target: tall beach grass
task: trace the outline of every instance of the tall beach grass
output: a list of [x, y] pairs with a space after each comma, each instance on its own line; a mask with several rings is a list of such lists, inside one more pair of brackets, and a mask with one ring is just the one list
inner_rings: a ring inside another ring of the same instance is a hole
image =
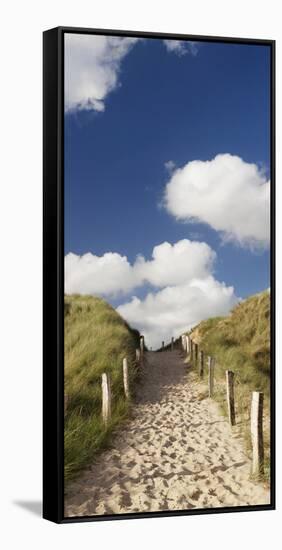
[[[235, 374], [235, 398], [237, 422], [245, 439], [247, 452], [251, 451], [250, 424], [250, 416], [252, 391], [260, 391], [264, 393], [264, 432], [265, 464], [266, 480], [269, 475], [270, 451], [270, 426], [269, 422], [270, 412], [270, 293], [266, 291], [252, 296], [238, 304], [227, 317], [221, 317], [211, 318], [202, 322], [193, 329], [190, 334], [193, 340], [199, 344], [199, 348], [204, 351], [205, 357], [209, 355], [215, 357], [215, 386], [214, 397], [218, 402], [224, 414], [227, 414], [225, 378], [225, 370], [232, 370]], [[205, 376], [207, 376], [207, 368], [205, 367]]]
[[[66, 482], [75, 477], [80, 470], [89, 464], [97, 452], [106, 446], [111, 432], [126, 416], [130, 405], [124, 396], [122, 370], [122, 363], [124, 356], [128, 359], [130, 383], [136, 376], [135, 351], [139, 344], [139, 333], [131, 328], [110, 305], [100, 298], [85, 296], [74, 295], [65, 297], [65, 311], [64, 322], [65, 346], [64, 389], [68, 399], [65, 418], [64, 441], [65, 477]], [[112, 416], [110, 424], [105, 429], [101, 417], [101, 376], [103, 372], [109, 373], [111, 378], [112, 400]]]

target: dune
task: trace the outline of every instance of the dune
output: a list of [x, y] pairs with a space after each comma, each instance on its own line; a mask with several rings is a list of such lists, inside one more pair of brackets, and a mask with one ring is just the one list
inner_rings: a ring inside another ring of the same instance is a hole
[[203, 391], [206, 386], [184, 362], [180, 352], [176, 350], [159, 353], [147, 352], [131, 416], [122, 427], [117, 430], [113, 436], [111, 448], [99, 455], [91, 467], [87, 468], [79, 478], [68, 486], [65, 498], [65, 516], [103, 515], [154, 511], [183, 510], [268, 504], [270, 500], [269, 486], [250, 479], [250, 469], [251, 465], [238, 430], [230, 427], [226, 418], [221, 414], [217, 403], [209, 398], [203, 398]]

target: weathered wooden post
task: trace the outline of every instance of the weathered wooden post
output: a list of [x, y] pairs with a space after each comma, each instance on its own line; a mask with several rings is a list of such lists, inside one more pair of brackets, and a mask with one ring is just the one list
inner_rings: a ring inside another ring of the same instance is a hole
[[228, 408], [229, 420], [232, 427], [236, 424], [235, 413], [235, 409], [234, 388], [234, 372], [227, 370], [226, 371], [226, 382], [227, 400]]
[[128, 370], [128, 365], [127, 358], [124, 358], [123, 361], [123, 380], [125, 397], [128, 399], [129, 399], [130, 395], [129, 391], [129, 387]]
[[186, 352], [188, 356], [190, 352], [190, 339], [188, 335], [186, 335]]
[[192, 339], [190, 339], [190, 359], [193, 364], [194, 358], [194, 343]]
[[137, 350], [136, 348], [136, 361], [139, 362], [140, 362], [141, 354], [139, 347]]
[[105, 426], [107, 426], [110, 420], [111, 416], [111, 393], [110, 378], [109, 374], [103, 372], [102, 377], [102, 415]]
[[140, 347], [141, 357], [143, 356], [144, 352], [144, 336], [140, 336]]
[[171, 351], [173, 351], [174, 347], [174, 337], [172, 337], [171, 340]]
[[181, 343], [183, 351], [185, 351], [185, 336], [186, 335], [182, 334], [181, 339]]
[[263, 434], [263, 400], [264, 396], [262, 392], [256, 392], [258, 391], [252, 393], [251, 416], [251, 427], [252, 449], [253, 456], [252, 463], [252, 474], [255, 476], [262, 476], [264, 472], [264, 457]]
[[164, 341], [162, 341], [162, 351], [164, 351]]
[[213, 358], [209, 356], [208, 359], [208, 381], [209, 397], [212, 397], [214, 389], [214, 358]]
[[199, 374], [200, 378], [203, 378], [204, 372], [204, 352], [201, 350], [200, 349], [199, 356]]
[[196, 343], [194, 343], [194, 357], [195, 363], [197, 363], [198, 357], [198, 344]]

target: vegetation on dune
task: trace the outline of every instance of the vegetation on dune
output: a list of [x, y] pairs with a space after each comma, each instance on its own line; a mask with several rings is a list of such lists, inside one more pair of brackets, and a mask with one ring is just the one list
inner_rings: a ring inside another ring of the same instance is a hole
[[212, 318], [202, 322], [193, 329], [190, 334], [193, 340], [199, 344], [199, 348], [203, 350], [206, 356], [211, 355], [216, 359], [215, 376], [215, 398], [220, 404], [225, 414], [227, 414], [227, 409], [225, 395], [225, 370], [232, 370], [235, 374], [235, 395], [236, 411], [238, 422], [246, 439], [247, 449], [250, 449], [251, 442], [249, 425], [252, 391], [262, 391], [264, 395], [265, 470], [268, 477], [269, 461], [269, 416], [270, 394], [270, 293], [266, 291], [248, 298], [241, 302], [234, 308], [229, 316]]
[[226, 368], [236, 371], [240, 377], [241, 383], [246, 384], [252, 390], [264, 391], [269, 397], [270, 356], [270, 296], [267, 291], [251, 297], [237, 305], [228, 317], [217, 317], [201, 322], [193, 331], [195, 335], [195, 341], [199, 341], [203, 350], [209, 355], [216, 357], [218, 364], [217, 373], [225, 375]]
[[[65, 442], [64, 446], [65, 460], [65, 481], [70, 480], [93, 459], [94, 454], [106, 445], [110, 432], [125, 418], [128, 411], [129, 405], [124, 396], [122, 368], [122, 363], [124, 356], [128, 359], [130, 383], [135, 378], [137, 371], [135, 361], [135, 351], [139, 344], [139, 333], [131, 328], [110, 305], [100, 298], [85, 296], [74, 295], [65, 297], [65, 314], [64, 318], [65, 346], [65, 393], [68, 399], [67, 409], [65, 419]], [[106, 429], [103, 425], [101, 415], [101, 376], [103, 372], [109, 373], [111, 378], [112, 402], [112, 420]]]
[[[97, 452], [106, 446], [111, 432], [128, 414], [130, 404], [124, 397], [122, 366], [123, 357], [128, 357], [129, 377], [131, 386], [137, 374], [135, 351], [139, 344], [139, 333], [131, 328], [110, 305], [100, 298], [75, 295], [65, 297], [65, 394], [68, 398], [67, 409], [65, 417], [65, 481], [73, 479], [79, 471], [90, 463]], [[225, 371], [232, 370], [235, 374], [235, 395], [237, 422], [246, 438], [247, 448], [250, 449], [250, 433], [249, 426], [252, 391], [263, 391], [265, 398], [264, 416], [265, 468], [267, 478], [269, 463], [269, 409], [270, 387], [270, 295], [267, 291], [251, 297], [237, 305], [229, 316], [213, 318], [203, 321], [190, 332], [192, 338], [204, 352], [206, 357], [210, 355], [216, 359], [214, 396], [226, 414]], [[103, 372], [109, 373], [111, 378], [112, 400], [112, 418], [106, 429], [101, 419], [101, 376]], [[205, 378], [208, 371], [205, 367]]]

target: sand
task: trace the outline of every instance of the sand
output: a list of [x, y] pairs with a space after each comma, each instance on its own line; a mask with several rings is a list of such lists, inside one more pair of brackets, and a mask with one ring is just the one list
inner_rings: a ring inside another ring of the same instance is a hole
[[221, 415], [217, 404], [210, 398], [202, 398], [205, 386], [184, 362], [180, 351], [157, 353], [148, 351], [130, 420], [113, 436], [112, 447], [101, 454], [92, 466], [68, 487], [65, 499], [65, 516], [76, 516], [140, 512], [240, 506], [270, 503], [269, 489], [262, 484], [250, 480], [250, 461], [244, 450], [244, 445], [237, 429], [231, 428], [226, 418]]

